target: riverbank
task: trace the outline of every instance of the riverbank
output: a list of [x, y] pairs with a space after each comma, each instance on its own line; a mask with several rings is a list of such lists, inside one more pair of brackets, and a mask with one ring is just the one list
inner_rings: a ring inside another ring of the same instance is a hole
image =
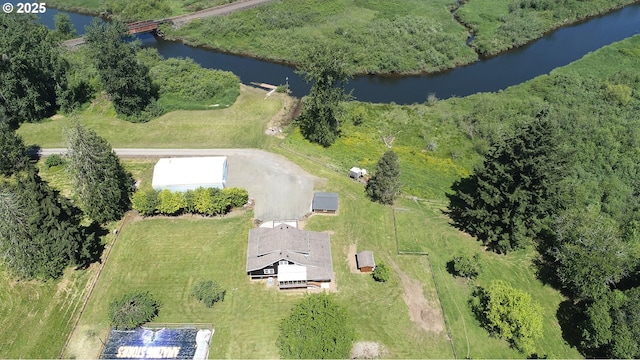
[[473, 34], [474, 40], [469, 44], [483, 57], [496, 56], [506, 51], [526, 45], [551, 33], [561, 28], [587, 21], [622, 8], [631, 4], [639, 4], [640, 0], [596, 0], [588, 3], [575, 0], [567, 0], [561, 4], [551, 1], [475, 0], [463, 2], [456, 10], [453, 16]]

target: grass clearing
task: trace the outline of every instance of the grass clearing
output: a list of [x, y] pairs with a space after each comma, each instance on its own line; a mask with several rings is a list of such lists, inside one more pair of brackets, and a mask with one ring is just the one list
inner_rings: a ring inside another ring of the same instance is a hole
[[[536, 341], [536, 350], [538, 355], [553, 358], [580, 358], [580, 354], [575, 348], [571, 348], [562, 338], [562, 334], [556, 316], [560, 303], [566, 299], [556, 290], [547, 285], [542, 285], [536, 277], [536, 270], [533, 263], [536, 252], [532, 249], [519, 251], [506, 256], [484, 251], [476, 239], [458, 231], [450, 225], [448, 219], [442, 212], [445, 204], [434, 202], [415, 202], [403, 199], [397, 206], [403, 209], [395, 212], [400, 250], [427, 252], [432, 265], [436, 283], [459, 357], [482, 358], [513, 358], [522, 357], [521, 353], [509, 347], [505, 341], [489, 336], [488, 332], [479, 326], [478, 322], [472, 314], [468, 301], [475, 286], [487, 286], [492, 280], [501, 279], [531, 294], [534, 301], [541, 305], [543, 312], [543, 337]], [[477, 281], [455, 278], [446, 271], [446, 263], [459, 254], [471, 255], [480, 253], [483, 269]], [[415, 231], [421, 228], [425, 231]]]
[[467, 30], [454, 19], [449, 10], [456, 5], [455, 0], [435, 0], [431, 1], [409, 0], [378, 1], [362, 0], [281, 0], [243, 11], [220, 17], [213, 17], [193, 22], [177, 30], [164, 26], [163, 31], [171, 38], [180, 38], [191, 44], [209, 46], [220, 50], [254, 55], [259, 57], [278, 61], [297, 62], [305, 49], [304, 44], [322, 41], [333, 47], [346, 48], [350, 53], [351, 59], [347, 69], [353, 73], [416, 73], [437, 71], [476, 61], [478, 56], [465, 42], [468, 36]]
[[[267, 124], [281, 110], [285, 103], [285, 97], [280, 94], [274, 94], [266, 99], [264, 91], [242, 85], [241, 94], [233, 105], [224, 109], [200, 111], [176, 111], [168, 113], [147, 123], [132, 123], [116, 118], [112, 104], [101, 99], [91, 107], [78, 114], [78, 120], [84, 125], [94, 130], [114, 147], [159, 148], [234, 148], [242, 147], [263, 148], [270, 141], [264, 134]], [[18, 131], [28, 145], [36, 144], [41, 147], [65, 147], [63, 129], [71, 123], [73, 117], [62, 117], [58, 115], [40, 123], [24, 123]]]
[[8, 359], [23, 358], [58, 358], [61, 350], [73, 325], [85, 295], [85, 287], [93, 271], [66, 271], [61, 280], [44, 282], [30, 281], [16, 281], [0, 264], [0, 322], [2, 333], [0, 340], [0, 358]]

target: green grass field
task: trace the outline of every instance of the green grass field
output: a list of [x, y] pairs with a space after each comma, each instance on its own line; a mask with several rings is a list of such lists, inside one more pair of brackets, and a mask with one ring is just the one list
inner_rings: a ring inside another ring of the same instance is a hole
[[[501, 279], [520, 289], [527, 291], [543, 310], [543, 337], [536, 341], [537, 355], [552, 358], [577, 358], [581, 355], [562, 340], [562, 334], [556, 318], [560, 303], [566, 299], [556, 290], [541, 284], [536, 277], [536, 271], [533, 260], [537, 253], [532, 249], [519, 251], [507, 256], [482, 251], [481, 244], [469, 236], [458, 231], [448, 224], [448, 219], [442, 212], [446, 204], [434, 202], [415, 202], [406, 200], [396, 204], [395, 216], [398, 232], [399, 251], [427, 252], [432, 264], [436, 282], [459, 357], [476, 358], [516, 358], [522, 356], [518, 351], [509, 348], [506, 342], [489, 336], [486, 330], [480, 328], [467, 303], [475, 286], [487, 286], [492, 280]], [[446, 264], [456, 256], [462, 254], [470, 256], [476, 254], [481, 254], [483, 269], [478, 279], [473, 281], [455, 278], [447, 272]]]
[[[193, 12], [208, 8], [228, 3], [231, 1], [225, 0], [162, 0], [158, 2], [167, 6], [171, 10], [165, 16], [175, 16]], [[104, 6], [105, 0], [55, 0], [48, 2], [49, 7], [51, 7], [63, 10], [94, 14], [98, 14], [104, 10]], [[140, 14], [140, 18], [144, 18], [144, 14]]]
[[[243, 86], [240, 95], [232, 107], [223, 109], [200, 111], [173, 111], [147, 123], [132, 123], [116, 118], [112, 105], [104, 100], [78, 114], [78, 120], [84, 125], [94, 130], [108, 141], [114, 147], [161, 148], [213, 148], [242, 147], [263, 148], [270, 140], [263, 135], [268, 122], [279, 113], [285, 103], [285, 98], [279, 94], [275, 94], [265, 99], [265, 91]], [[18, 131], [23, 138], [26, 144], [44, 147], [65, 147], [63, 130], [74, 118], [57, 116], [40, 123], [24, 123]]]
[[67, 271], [61, 279], [57, 281], [38, 282], [34, 281], [17, 281], [7, 274], [6, 269], [0, 265], [0, 328], [2, 332], [0, 339], [0, 358], [6, 359], [25, 358], [58, 358], [61, 350], [73, 326], [83, 299], [86, 295], [84, 290], [92, 271]]
[[345, 48], [350, 56], [348, 70], [353, 73], [413, 73], [438, 71], [477, 60], [477, 54], [465, 44], [468, 35], [467, 30], [452, 17], [449, 9], [455, 5], [455, 0], [435, 0], [431, 1], [409, 0], [380, 1], [376, 0], [281, 0], [243, 11], [220, 17], [213, 17], [194, 22], [177, 30], [167, 27], [162, 29], [170, 37], [176, 37], [196, 45], [203, 45], [236, 53], [246, 53], [270, 60], [295, 62], [300, 59], [308, 42], [324, 42], [330, 47]]

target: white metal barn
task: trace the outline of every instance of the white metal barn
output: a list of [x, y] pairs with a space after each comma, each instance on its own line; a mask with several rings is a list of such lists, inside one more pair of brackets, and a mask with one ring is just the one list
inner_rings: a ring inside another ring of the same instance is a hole
[[162, 190], [167, 189], [172, 191], [181, 192], [196, 189], [200, 187], [209, 188], [224, 188], [226, 184], [228, 168], [226, 156], [217, 156], [213, 157], [197, 157], [175, 158], [163, 158], [158, 161], [154, 168], [152, 183], [152, 187], [157, 190]]

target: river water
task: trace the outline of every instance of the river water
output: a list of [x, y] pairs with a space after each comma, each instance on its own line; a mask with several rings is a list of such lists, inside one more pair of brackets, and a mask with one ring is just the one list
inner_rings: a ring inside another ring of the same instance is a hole
[[[610, 43], [624, 39], [640, 32], [640, 4], [635, 4], [599, 17], [557, 30], [530, 44], [487, 59], [481, 59], [472, 64], [436, 74], [409, 76], [358, 76], [350, 80], [346, 90], [353, 90], [353, 94], [357, 100], [370, 102], [407, 104], [424, 102], [431, 93], [441, 99], [457, 96], [461, 97], [480, 92], [494, 92], [523, 82], [579, 59], [586, 54]], [[295, 71], [294, 67], [188, 46], [180, 43], [161, 40], [147, 34], [140, 37], [144, 46], [156, 47], [163, 57], [190, 57], [204, 67], [231, 71], [238, 75], [243, 83], [260, 82], [278, 85], [288, 81], [293, 95], [300, 97], [308, 93], [309, 87]], [[68, 13], [79, 34], [84, 33], [84, 27], [90, 24], [94, 17], [78, 14]], [[53, 18], [58, 11], [54, 9], [49, 9], [41, 17], [42, 23], [53, 28]]]

